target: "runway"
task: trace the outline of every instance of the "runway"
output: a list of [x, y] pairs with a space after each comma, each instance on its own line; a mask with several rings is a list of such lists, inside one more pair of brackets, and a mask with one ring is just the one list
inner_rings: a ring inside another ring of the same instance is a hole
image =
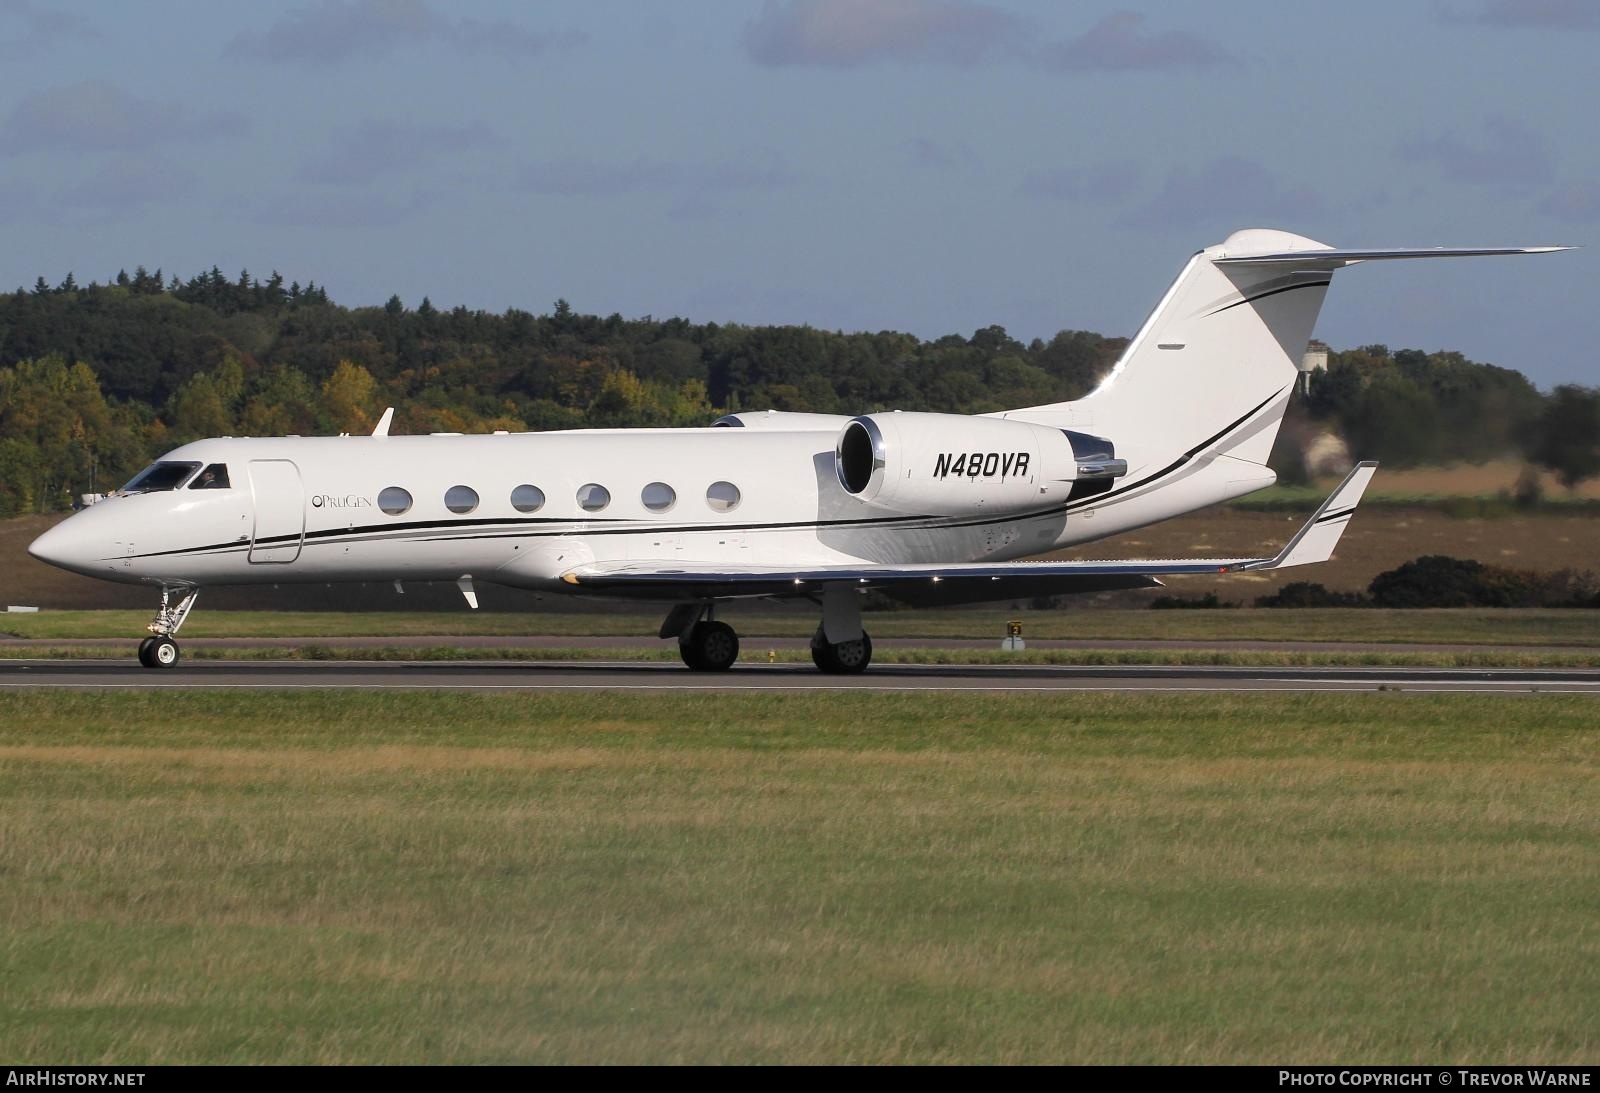
[[1492, 693], [1497, 694], [1570, 693], [1600, 695], [1600, 669], [1469, 669], [1362, 667], [1318, 668], [981, 665], [966, 666], [880, 665], [859, 676], [827, 676], [801, 664], [739, 665], [721, 674], [693, 673], [676, 664], [617, 662], [383, 662], [187, 661], [170, 671], [150, 670], [121, 660], [17, 660], [0, 662], [0, 689], [259, 690], [332, 689], [349, 690], [582, 691], [747, 691], [770, 692], [831, 691], [922, 691], [1031, 692], [1055, 691]]

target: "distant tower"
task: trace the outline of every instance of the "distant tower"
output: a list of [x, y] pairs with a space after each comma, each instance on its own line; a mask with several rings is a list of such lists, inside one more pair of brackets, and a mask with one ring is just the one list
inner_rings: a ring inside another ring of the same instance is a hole
[[1329, 351], [1328, 345], [1313, 339], [1308, 345], [1299, 364], [1299, 390], [1302, 395], [1310, 395], [1311, 373], [1319, 370], [1325, 371], [1327, 367]]

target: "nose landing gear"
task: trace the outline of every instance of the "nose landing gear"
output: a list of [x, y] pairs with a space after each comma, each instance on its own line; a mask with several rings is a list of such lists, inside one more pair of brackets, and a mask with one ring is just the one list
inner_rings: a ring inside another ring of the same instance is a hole
[[153, 636], [145, 638], [139, 645], [138, 658], [143, 667], [154, 669], [167, 669], [176, 666], [181, 658], [181, 652], [174, 638], [196, 601], [200, 589], [190, 586], [173, 589], [163, 585], [160, 607], [148, 628]]

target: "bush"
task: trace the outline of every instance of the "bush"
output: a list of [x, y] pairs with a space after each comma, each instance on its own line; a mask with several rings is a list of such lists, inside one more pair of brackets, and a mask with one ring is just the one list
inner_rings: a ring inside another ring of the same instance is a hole
[[1374, 603], [1378, 606], [1404, 608], [1427, 607], [1512, 606], [1511, 595], [1514, 591], [1507, 581], [1496, 581], [1482, 562], [1440, 555], [1418, 557], [1374, 578], [1368, 587]]
[[1303, 608], [1358, 607], [1367, 605], [1366, 597], [1359, 593], [1341, 592], [1330, 590], [1320, 583], [1302, 581], [1286, 584], [1274, 594], [1260, 597], [1255, 600], [1255, 606], [1267, 608]]

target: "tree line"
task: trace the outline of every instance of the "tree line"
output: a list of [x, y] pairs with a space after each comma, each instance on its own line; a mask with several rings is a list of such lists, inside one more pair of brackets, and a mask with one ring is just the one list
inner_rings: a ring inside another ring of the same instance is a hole
[[[427, 297], [412, 308], [393, 296], [383, 307], [343, 307], [319, 285], [210, 270], [184, 280], [142, 267], [102, 283], [46, 282], [0, 296], [0, 515], [61, 508], [78, 492], [115, 487], [163, 450], [205, 436], [307, 434], [369, 430], [384, 406], [397, 406], [395, 433], [707, 424], [721, 413], [762, 408], [844, 414], [893, 409], [971, 414], [1082, 397], [1110, 369], [1127, 341], [1079, 330], [1023, 343], [998, 326], [929, 340], [893, 331], [843, 333], [802, 326], [759, 326], [581, 314], [562, 299], [547, 313], [436, 308]], [[1296, 421], [1342, 434], [1355, 453], [1397, 465], [1520, 454], [1558, 469], [1570, 482], [1600, 472], [1600, 392], [1573, 386], [1545, 395], [1520, 374], [1459, 355], [1370, 347], [1336, 353], [1292, 411]], [[1280, 472], [1293, 476], [1297, 455], [1287, 443], [1273, 457]]]

